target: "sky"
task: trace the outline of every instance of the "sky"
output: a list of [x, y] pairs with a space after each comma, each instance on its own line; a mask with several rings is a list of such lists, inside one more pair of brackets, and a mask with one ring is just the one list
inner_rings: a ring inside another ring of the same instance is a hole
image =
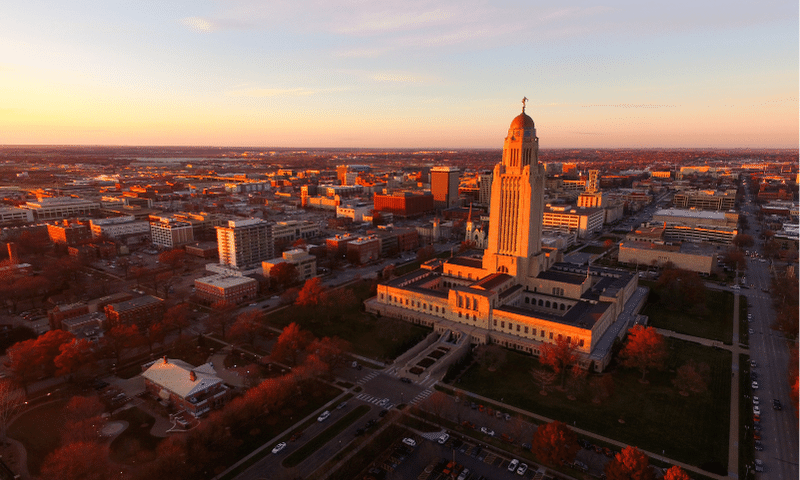
[[528, 97], [526, 112], [534, 119], [542, 148], [799, 148], [798, 0], [782, 1], [590, 1], [416, 0], [196, 0], [183, 2], [125, 0], [5, 1], [0, 16], [0, 144], [139, 145], [202, 145], [262, 147], [427, 148], [501, 148], [509, 125]]

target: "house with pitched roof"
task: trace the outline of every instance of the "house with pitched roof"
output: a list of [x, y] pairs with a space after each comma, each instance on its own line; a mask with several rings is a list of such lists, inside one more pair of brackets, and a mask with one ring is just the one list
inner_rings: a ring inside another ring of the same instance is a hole
[[141, 374], [144, 379], [146, 390], [164, 402], [173, 406], [178, 410], [184, 410], [195, 417], [199, 417], [213, 409], [221, 408], [230, 398], [231, 394], [230, 389], [216, 373], [211, 362], [195, 367], [179, 359], [169, 359], [165, 356], [142, 367], [146, 369]]

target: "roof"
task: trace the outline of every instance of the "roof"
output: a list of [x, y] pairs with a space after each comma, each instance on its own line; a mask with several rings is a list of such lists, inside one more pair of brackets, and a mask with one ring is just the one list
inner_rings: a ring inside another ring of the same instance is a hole
[[475, 268], [482, 268], [482, 259], [475, 258], [469, 257], [454, 257], [447, 260], [446, 263], [451, 264]]
[[[253, 283], [257, 281], [249, 277], [219, 274], [195, 279], [195, 283], [204, 284], [219, 288], [228, 288], [239, 285]], [[282, 263], [286, 260], [280, 259]]]
[[514, 130], [531, 129], [535, 127], [534, 122], [530, 116], [523, 112], [513, 119], [510, 125], [509, 130]]
[[495, 273], [483, 278], [477, 282], [470, 286], [474, 288], [478, 288], [491, 291], [507, 282], [513, 278], [509, 275], [504, 273]]
[[[181, 397], [186, 398], [206, 390], [210, 387], [224, 381], [216, 376], [216, 372], [209, 362], [196, 368], [182, 360], [163, 358], [155, 361], [146, 371], [141, 374], [144, 378]], [[190, 379], [190, 374], [193, 370], [195, 374], [195, 380]]]
[[158, 304], [163, 303], [163, 299], [149, 295], [144, 295], [133, 299], [117, 303], [110, 304], [114, 311], [119, 312], [136, 308], [152, 304]]

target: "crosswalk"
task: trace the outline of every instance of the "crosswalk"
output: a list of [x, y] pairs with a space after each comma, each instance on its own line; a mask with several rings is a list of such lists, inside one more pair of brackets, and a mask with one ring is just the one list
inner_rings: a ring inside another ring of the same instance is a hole
[[370, 373], [358, 380], [357, 385], [362, 386], [373, 379], [379, 375], [379, 372], [375, 371], [370, 372]]
[[409, 403], [411, 405], [416, 405], [423, 401], [430, 396], [433, 392], [433, 390], [429, 389], [425, 389], [413, 398]]
[[[377, 405], [378, 405], [385, 399], [383, 398], [375, 397], [371, 395], [364, 393], [360, 393], [356, 398], [359, 400]], [[388, 402], [384, 402], [387, 404], [382, 406], [388, 406]]]

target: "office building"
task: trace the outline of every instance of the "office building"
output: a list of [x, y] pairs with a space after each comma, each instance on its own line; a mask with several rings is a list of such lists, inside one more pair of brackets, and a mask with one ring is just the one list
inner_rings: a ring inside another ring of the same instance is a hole
[[263, 261], [274, 257], [274, 246], [272, 234], [272, 226], [264, 220], [252, 218], [243, 220], [230, 220], [226, 226], [216, 226], [220, 264], [226, 265], [240, 269], [244, 269], [258, 265]]
[[431, 192], [434, 198], [434, 207], [438, 210], [442, 210], [459, 205], [459, 193], [460, 169], [453, 167], [440, 166], [431, 168]]

